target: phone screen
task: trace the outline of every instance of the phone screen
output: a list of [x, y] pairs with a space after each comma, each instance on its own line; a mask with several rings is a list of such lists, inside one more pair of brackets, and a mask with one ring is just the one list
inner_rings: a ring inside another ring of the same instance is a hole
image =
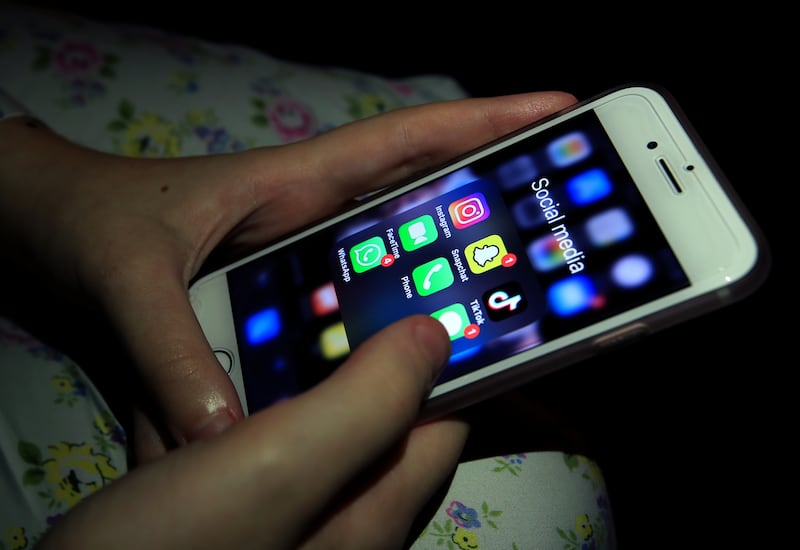
[[362, 212], [228, 272], [227, 276], [248, 408], [254, 411], [310, 388], [337, 367], [351, 350], [389, 323], [413, 313], [431, 314], [445, 326], [452, 342], [452, 356], [439, 381], [453, 380], [502, 359], [689, 285], [689, 281], [595, 113], [588, 111]]

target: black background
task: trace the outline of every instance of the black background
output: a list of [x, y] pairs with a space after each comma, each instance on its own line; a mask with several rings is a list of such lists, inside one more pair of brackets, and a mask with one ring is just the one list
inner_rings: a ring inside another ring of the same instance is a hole
[[[736, 304], [548, 376], [521, 389], [530, 417], [521, 414], [515, 400], [475, 409], [487, 431], [539, 437], [542, 448], [564, 442], [598, 459], [608, 484], [621, 548], [681, 548], [720, 547], [760, 540], [767, 546], [780, 546], [793, 539], [792, 511], [779, 503], [794, 496], [794, 389], [792, 373], [798, 364], [793, 343], [797, 306], [796, 285], [789, 283], [796, 257], [794, 202], [796, 194], [796, 93], [788, 78], [796, 63], [783, 22], [788, 16], [760, 6], [745, 11], [706, 9], [701, 17], [696, 4], [639, 4], [633, 8], [612, 8], [601, 2], [589, 12], [577, 3], [542, 6], [491, 2], [450, 10], [410, 4], [383, 4], [361, 7], [294, 3], [290, 6], [251, 5], [163, 8], [165, 4], [147, 0], [120, 8], [74, 4], [73, 11], [108, 19], [144, 23], [209, 39], [251, 45], [277, 57], [315, 64], [345, 66], [391, 77], [431, 73], [451, 74], [473, 95], [484, 96], [547, 89], [566, 90], [582, 99], [619, 84], [642, 81], [663, 85], [674, 94], [767, 237], [774, 257], [770, 277], [756, 293]], [[560, 438], [535, 423], [542, 420], [581, 436]], [[502, 415], [503, 407], [513, 407], [513, 416]]]

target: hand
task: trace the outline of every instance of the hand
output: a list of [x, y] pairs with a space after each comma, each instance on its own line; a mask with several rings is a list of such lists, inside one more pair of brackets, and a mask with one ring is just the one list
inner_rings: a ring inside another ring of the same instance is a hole
[[[288, 146], [256, 149], [238, 154], [163, 160], [130, 159], [91, 151], [62, 139], [40, 127], [31, 129], [24, 119], [11, 119], [0, 124], [0, 142], [16, 144], [0, 151], [0, 238], [37, 272], [51, 274], [53, 282], [73, 296], [76, 292], [96, 303], [113, 323], [147, 386], [152, 392], [169, 435], [179, 444], [220, 432], [243, 416], [235, 391], [206, 343], [187, 298], [187, 284], [216, 248], [241, 253], [344, 206], [351, 198], [397, 181], [571, 104], [575, 98], [565, 93], [548, 92], [489, 99], [468, 99], [399, 110], [338, 128], [324, 135]], [[149, 422], [137, 425], [137, 452], [143, 459], [161, 454], [172, 442], [163, 440]]]
[[259, 411], [218, 436], [195, 442], [140, 466], [84, 500], [63, 517], [42, 540], [39, 548], [80, 549], [104, 548], [215, 549], [221, 548], [324, 549], [341, 547], [385, 550], [402, 546], [417, 512], [454, 469], [467, 432], [466, 425], [450, 419], [413, 427], [421, 405], [450, 350], [449, 339], [441, 324], [427, 315], [417, 315], [394, 324], [361, 345], [333, 375], [304, 394]]

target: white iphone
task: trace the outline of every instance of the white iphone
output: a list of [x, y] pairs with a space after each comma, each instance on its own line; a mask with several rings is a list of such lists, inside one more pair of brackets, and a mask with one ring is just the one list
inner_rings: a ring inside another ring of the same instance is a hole
[[759, 231], [669, 93], [657, 87], [636, 85], [616, 88], [480, 148], [415, 181], [402, 183], [362, 200], [357, 207], [305, 229], [223, 269], [204, 275], [190, 286], [191, 301], [210, 344], [230, 376], [248, 413], [299, 394], [325, 378], [360, 344], [387, 324], [414, 313], [429, 314], [441, 322], [451, 337], [452, 354], [423, 411], [423, 418], [438, 415], [495, 395], [620, 342], [661, 329], [745, 296], [761, 283], [769, 266], [768, 251]]

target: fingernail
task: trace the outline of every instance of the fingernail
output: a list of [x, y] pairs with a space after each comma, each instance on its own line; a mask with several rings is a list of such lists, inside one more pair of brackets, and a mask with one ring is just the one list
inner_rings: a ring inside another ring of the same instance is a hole
[[230, 411], [224, 410], [207, 417], [205, 421], [197, 425], [194, 430], [189, 433], [187, 438], [187, 442], [203, 439], [217, 435], [223, 432], [236, 422]]

